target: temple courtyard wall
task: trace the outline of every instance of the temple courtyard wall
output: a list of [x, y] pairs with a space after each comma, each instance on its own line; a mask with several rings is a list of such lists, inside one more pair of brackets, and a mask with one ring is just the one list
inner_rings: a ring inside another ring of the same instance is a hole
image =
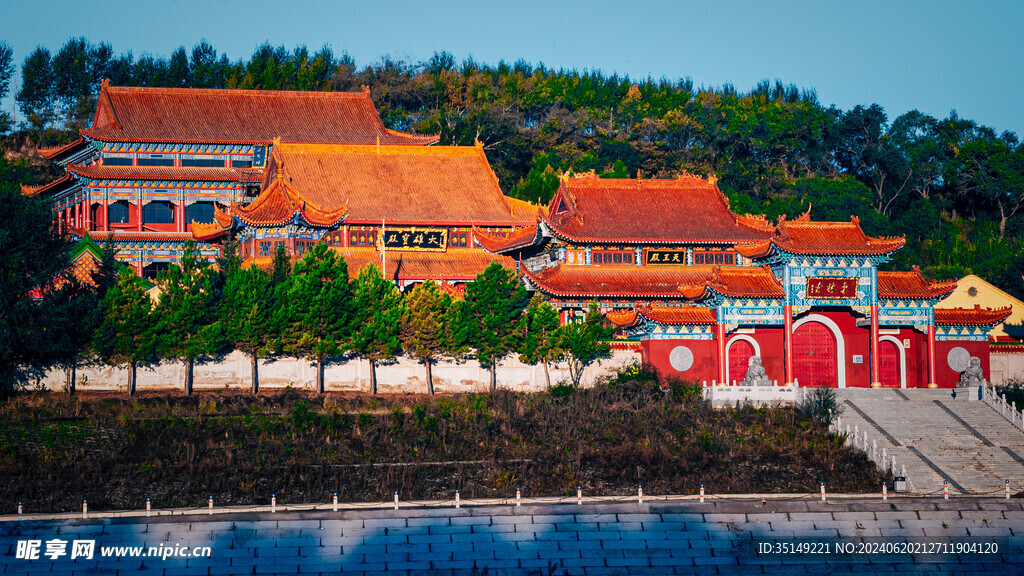
[[[250, 359], [242, 353], [235, 351], [218, 360], [195, 364], [194, 370], [194, 387], [195, 391], [249, 390], [252, 384]], [[434, 393], [486, 392], [490, 388], [490, 371], [475, 360], [462, 361], [442, 360], [433, 364]], [[309, 361], [293, 358], [259, 360], [259, 389], [314, 388], [317, 366]], [[377, 365], [378, 393], [427, 393], [425, 365], [409, 357], [399, 357], [390, 362]], [[370, 364], [366, 360], [352, 358], [325, 364], [324, 379], [326, 390], [336, 392], [366, 392], [370, 390]], [[524, 391], [541, 391], [548, 387], [543, 365], [526, 365], [510, 355], [495, 368], [498, 387]], [[136, 384], [138, 392], [180, 389], [184, 386], [186, 367], [182, 361], [165, 361], [156, 365], [138, 367]], [[127, 390], [128, 368], [123, 366], [84, 365], [77, 368], [76, 389], [102, 391]], [[641, 361], [640, 351], [614, 350], [610, 357], [599, 361], [586, 368], [583, 378], [583, 385], [591, 385], [601, 377]], [[59, 368], [48, 372], [39, 383], [52, 390], [61, 390], [66, 384], [65, 372]], [[569, 382], [569, 372], [566, 363], [549, 365], [550, 381], [552, 385]]]
[[[448, 501], [395, 510], [372, 504], [351, 505], [337, 511], [321, 504], [318, 511], [288, 511], [281, 505], [274, 514], [266, 506], [253, 510], [182, 511], [148, 518], [139, 511], [107, 517], [43, 519], [29, 515], [22, 522], [7, 514], [0, 523], [0, 573], [208, 575], [213, 574], [287, 574], [502, 575], [711, 574], [847, 575], [862, 574], [1020, 574], [1024, 567], [1024, 500], [962, 497], [952, 499], [895, 497], [831, 497], [823, 503], [816, 495], [752, 495], [709, 499], [649, 497], [646, 501], [547, 503], [525, 501], [520, 508], [510, 501], [455, 507]], [[73, 541], [94, 542], [92, 558], [69, 558]], [[39, 541], [37, 559], [18, 558], [19, 542]], [[64, 555], [51, 558], [44, 555], [50, 541], [67, 542]], [[139, 546], [139, 556], [128, 551]]]

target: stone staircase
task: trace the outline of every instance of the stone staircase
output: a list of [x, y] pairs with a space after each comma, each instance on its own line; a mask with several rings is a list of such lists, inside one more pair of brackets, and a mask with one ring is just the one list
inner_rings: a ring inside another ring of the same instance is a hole
[[950, 494], [961, 492], [976, 494], [1001, 493], [1006, 479], [1010, 480], [1012, 492], [1024, 489], [1024, 433], [983, 402], [967, 400], [968, 394], [959, 394], [955, 401], [948, 391], [911, 389], [901, 390], [845, 389], [837, 391], [838, 399], [843, 406], [842, 427], [858, 425], [862, 436], [866, 429], [870, 440], [878, 440], [878, 450], [885, 446], [888, 454], [895, 454], [898, 466], [905, 466], [912, 490], [918, 494], [941, 492], [944, 478], [950, 481]]

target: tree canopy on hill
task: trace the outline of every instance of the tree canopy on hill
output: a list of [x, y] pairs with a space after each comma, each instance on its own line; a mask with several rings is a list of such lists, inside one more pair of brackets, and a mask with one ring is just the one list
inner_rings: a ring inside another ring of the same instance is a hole
[[813, 218], [844, 220], [857, 214], [870, 235], [907, 234], [908, 247], [896, 255], [897, 269], [920, 263], [926, 274], [941, 278], [977, 273], [1019, 297], [1024, 297], [1021, 275], [1024, 270], [1024, 151], [1014, 133], [1000, 133], [952, 113], [944, 120], [913, 110], [893, 119], [877, 104], [845, 110], [821, 105], [814, 91], [765, 80], [744, 93], [729, 84], [718, 88], [696, 87], [691, 79], [636, 79], [594, 71], [556, 70], [525, 62], [485, 64], [468, 59], [460, 63], [446, 51], [414, 64], [387, 57], [361, 68], [346, 54], [336, 55], [328, 46], [312, 53], [303, 45], [292, 50], [263, 43], [248, 59], [231, 60], [204, 40], [189, 52], [181, 46], [168, 59], [149, 56], [115, 55], [108, 44], [73, 38], [53, 54], [41, 46], [25, 59], [17, 102], [33, 127], [58, 126], [72, 129], [89, 121], [102, 77], [118, 85], [352, 91], [365, 84], [389, 128], [441, 135], [441, 144], [471, 145], [480, 139], [505, 192], [520, 199], [548, 201], [558, 184], [557, 173], [594, 170], [604, 176], [674, 177], [683, 171], [716, 175], [736, 211], [792, 216], [811, 208]]

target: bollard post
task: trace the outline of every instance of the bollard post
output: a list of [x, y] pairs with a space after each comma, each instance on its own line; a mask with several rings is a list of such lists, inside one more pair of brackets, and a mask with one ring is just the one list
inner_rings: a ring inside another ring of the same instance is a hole
[[337, 492], [333, 492], [333, 511], [337, 512], [338, 508], [338, 496]]
[[272, 493], [271, 511], [272, 513], [276, 513], [276, 493], [274, 493], [273, 495]]
[[642, 485], [638, 485], [638, 502], [639, 504], [643, 504], [643, 492]]
[[821, 501], [826, 501], [825, 483], [824, 482], [820, 482], [820, 487]]
[[397, 510], [399, 509], [399, 495], [398, 491], [394, 491], [394, 509]]
[[705, 502], [705, 488], [703, 483], [701, 483], [700, 486], [700, 502], [703, 503]]
[[519, 507], [521, 506], [521, 489], [517, 486], [516, 493], [516, 506]]
[[577, 486], [577, 505], [581, 505], [582, 503], [582, 493], [581, 486]]
[[[1010, 480], [1006, 479], [1004, 484], [1005, 486], [1005, 499], [1010, 499], [1011, 495], [1010, 492], [1010, 488], [1009, 481]], [[19, 505], [19, 509], [20, 511], [20, 507]]]
[[[18, 504], [18, 521], [22, 520], [23, 510], [23, 506], [21, 501], [19, 501]], [[1008, 486], [1007, 488], [1007, 495], [1008, 493]]]
[[455, 494], [455, 506], [457, 509], [460, 508], [460, 491], [456, 489]]
[[887, 483], [883, 480], [882, 487], [882, 497], [883, 501], [887, 501]]
[[146, 503], [146, 516], [149, 517], [151, 516], [151, 499], [147, 496]]
[[944, 480], [943, 483], [943, 489], [944, 499], [947, 500], [949, 499], [948, 481]]
[[83, 519], [87, 519], [87, 500], [83, 498]]
[[212, 495], [210, 495], [208, 501], [208, 512], [211, 516], [213, 513], [213, 499]]

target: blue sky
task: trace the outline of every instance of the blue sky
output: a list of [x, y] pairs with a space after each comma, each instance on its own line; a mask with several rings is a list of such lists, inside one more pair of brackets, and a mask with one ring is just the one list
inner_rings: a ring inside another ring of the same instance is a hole
[[257, 45], [265, 41], [290, 48], [303, 43], [313, 50], [327, 43], [338, 53], [346, 51], [362, 66], [386, 54], [412, 61], [426, 60], [434, 51], [447, 50], [460, 59], [470, 55], [482, 62], [526, 60], [558, 68], [598, 69], [638, 77], [692, 78], [695, 85], [716, 86], [728, 82], [745, 91], [764, 78], [816, 89], [820, 100], [847, 110], [857, 104], [880, 103], [891, 119], [913, 108], [943, 118], [951, 111], [1001, 131], [1010, 130], [1024, 136], [1024, 54], [1017, 39], [1024, 27], [1024, 1], [768, 1], [706, 0], [698, 1], [492, 1], [364, 0], [356, 2], [316, 0], [266, 1], [188, 0], [6, 1], [0, 38], [13, 46], [18, 65], [37, 44], [55, 51], [71, 36], [85, 35], [91, 42], [109, 41], [117, 53], [167, 55], [180, 44], [189, 49], [203, 37], [233, 60], [249, 57]]

